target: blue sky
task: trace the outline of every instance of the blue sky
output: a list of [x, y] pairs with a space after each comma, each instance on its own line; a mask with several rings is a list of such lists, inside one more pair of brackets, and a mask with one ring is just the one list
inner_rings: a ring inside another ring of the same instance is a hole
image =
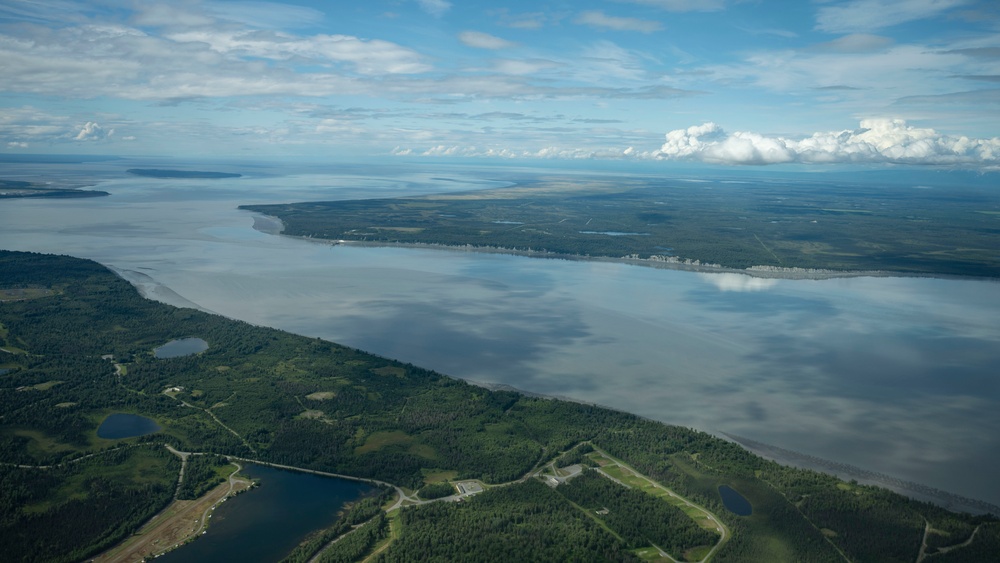
[[737, 1], [733, 0], [594, 0], [485, 3], [441, 0], [370, 0], [366, 2], [127, 1], [3, 0], [0, 13], [0, 153], [87, 153], [182, 156], [457, 157], [672, 160], [742, 165], [801, 163], [812, 165], [869, 164], [938, 165], [990, 170], [1000, 167], [1000, 2], [972, 0]]

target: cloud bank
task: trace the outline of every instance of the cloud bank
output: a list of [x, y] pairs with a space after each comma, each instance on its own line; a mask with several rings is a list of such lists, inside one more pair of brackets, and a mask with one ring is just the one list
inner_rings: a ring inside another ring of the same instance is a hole
[[714, 122], [669, 132], [656, 158], [674, 160], [690, 160], [711, 163], [745, 165], [762, 165], [788, 163], [888, 163], [927, 165], [1000, 165], [1000, 138], [982, 139], [944, 135], [932, 129], [912, 127], [902, 120], [890, 119], [870, 119], [861, 121], [859, 129], [836, 132], [820, 132], [799, 140], [780, 137], [769, 137], [753, 132], [740, 132], [728, 133]]

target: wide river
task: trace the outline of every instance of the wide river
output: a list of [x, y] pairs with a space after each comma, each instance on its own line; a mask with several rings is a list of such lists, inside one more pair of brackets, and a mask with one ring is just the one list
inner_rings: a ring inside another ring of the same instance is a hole
[[863, 277], [826, 280], [762, 280], [736, 274], [702, 274], [607, 263], [555, 260], [444, 250], [334, 246], [254, 231], [252, 215], [235, 209], [238, 204], [396, 196], [502, 186], [500, 172], [457, 167], [323, 167], [191, 165], [187, 168], [242, 172], [244, 178], [225, 180], [173, 180], [127, 176], [125, 168], [170, 164], [126, 160], [74, 165], [2, 164], [0, 178], [94, 182], [111, 197], [63, 200], [0, 200], [0, 248], [66, 254], [93, 259], [118, 270], [151, 297], [301, 334], [320, 337], [474, 381], [507, 384], [524, 390], [598, 403], [674, 424], [736, 435], [999, 504], [1000, 489], [995, 470], [1000, 461], [1000, 282], [890, 277]]

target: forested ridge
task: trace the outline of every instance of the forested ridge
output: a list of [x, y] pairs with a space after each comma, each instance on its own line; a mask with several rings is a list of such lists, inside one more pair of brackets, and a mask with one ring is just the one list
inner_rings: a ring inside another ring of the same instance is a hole
[[[330, 343], [142, 299], [133, 287], [98, 264], [74, 258], [0, 251], [0, 289], [45, 288], [25, 298], [0, 301], [0, 512], [0, 543], [13, 561], [66, 561], [79, 559], [121, 540], [171, 500], [181, 462], [162, 446], [167, 443], [181, 451], [208, 452], [381, 480], [416, 490], [430, 482], [430, 473], [509, 486], [490, 488], [466, 502], [403, 507], [394, 523], [376, 521], [329, 554], [328, 560], [349, 560], [382, 544], [381, 560], [494, 560], [500, 552], [505, 560], [633, 560], [650, 541], [679, 558], [698, 543], [702, 554], [720, 537], [675, 514], [649, 522], [666, 508], [629, 493], [613, 495], [603, 477], [584, 474], [554, 489], [524, 476], [582, 443], [593, 444], [718, 515], [733, 534], [712, 559], [724, 561], [915, 561], [927, 522], [936, 530], [929, 553], [963, 543], [976, 532], [970, 544], [930, 558], [982, 560], [1000, 536], [995, 520], [957, 514], [880, 489], [842, 482], [827, 475], [779, 466], [708, 434], [594, 406], [488, 390], [420, 368]], [[99, 439], [95, 430], [108, 413], [135, 413], [154, 419], [163, 429], [157, 434], [121, 440]], [[170, 340], [193, 335], [210, 343], [204, 353], [171, 359], [154, 359], [152, 349]], [[191, 496], [217, 479], [218, 457], [191, 456]], [[726, 511], [717, 491], [720, 484], [733, 486], [753, 504], [753, 515], [742, 518]], [[565, 454], [562, 463], [586, 461], [586, 448]], [[592, 513], [598, 498], [609, 512], [605, 521]], [[618, 497], [635, 500], [612, 507]]]

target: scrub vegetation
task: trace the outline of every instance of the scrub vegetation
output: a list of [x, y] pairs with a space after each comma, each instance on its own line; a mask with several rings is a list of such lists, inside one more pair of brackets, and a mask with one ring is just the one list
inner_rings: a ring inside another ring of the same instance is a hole
[[690, 183], [666, 180], [625, 179], [604, 182], [554, 178], [522, 182], [518, 187], [409, 198], [240, 206], [244, 209], [279, 217], [285, 226], [284, 234], [324, 239], [384, 243], [416, 243], [508, 249], [579, 256], [646, 259], [717, 265], [740, 270], [754, 266], [852, 271], [888, 271], [901, 273], [1000, 277], [1000, 257], [995, 250], [1000, 228], [1000, 200], [995, 192], [977, 188], [921, 189], [892, 185], [878, 186], [831, 185], [819, 182], [771, 183], [714, 182]]
[[[659, 558], [658, 547], [677, 560], [754, 561], [915, 561], [920, 553], [928, 521], [938, 532], [925, 550], [933, 560], [996, 553], [997, 520], [954, 513], [877, 488], [850, 484], [824, 474], [780, 466], [708, 434], [594, 406], [488, 390], [423, 369], [334, 344], [143, 299], [132, 286], [94, 262], [66, 257], [0, 251], [1, 289], [47, 288], [50, 294], [0, 303], [1, 346], [4, 371], [0, 376], [0, 541], [6, 558], [19, 561], [77, 561], [120, 542], [170, 502], [176, 492], [181, 460], [163, 445], [192, 453], [180, 491], [196, 496], [223, 475], [218, 454], [384, 481], [414, 492], [433, 482], [475, 480], [485, 484], [485, 491], [457, 502], [392, 501], [386, 496], [358, 504], [359, 514], [345, 518], [336, 530], [319, 531], [291, 560], [349, 561], [372, 555], [380, 561], [446, 560], [487, 561], [495, 559], [613, 561]], [[133, 413], [154, 419], [162, 428], [159, 433], [118, 440], [99, 439], [95, 431], [107, 413]], [[169, 339], [194, 335], [210, 343], [208, 351], [195, 355], [157, 360], [151, 350]], [[717, 488], [723, 484], [736, 488], [753, 506], [752, 516], [740, 517], [725, 510]], [[570, 463], [605, 467], [632, 490], [586, 469], [572, 476], [558, 468]], [[688, 504], [670, 502], [669, 495], [683, 497]], [[713, 514], [725, 529], [704, 519]], [[403, 504], [383, 518], [382, 509]]]

